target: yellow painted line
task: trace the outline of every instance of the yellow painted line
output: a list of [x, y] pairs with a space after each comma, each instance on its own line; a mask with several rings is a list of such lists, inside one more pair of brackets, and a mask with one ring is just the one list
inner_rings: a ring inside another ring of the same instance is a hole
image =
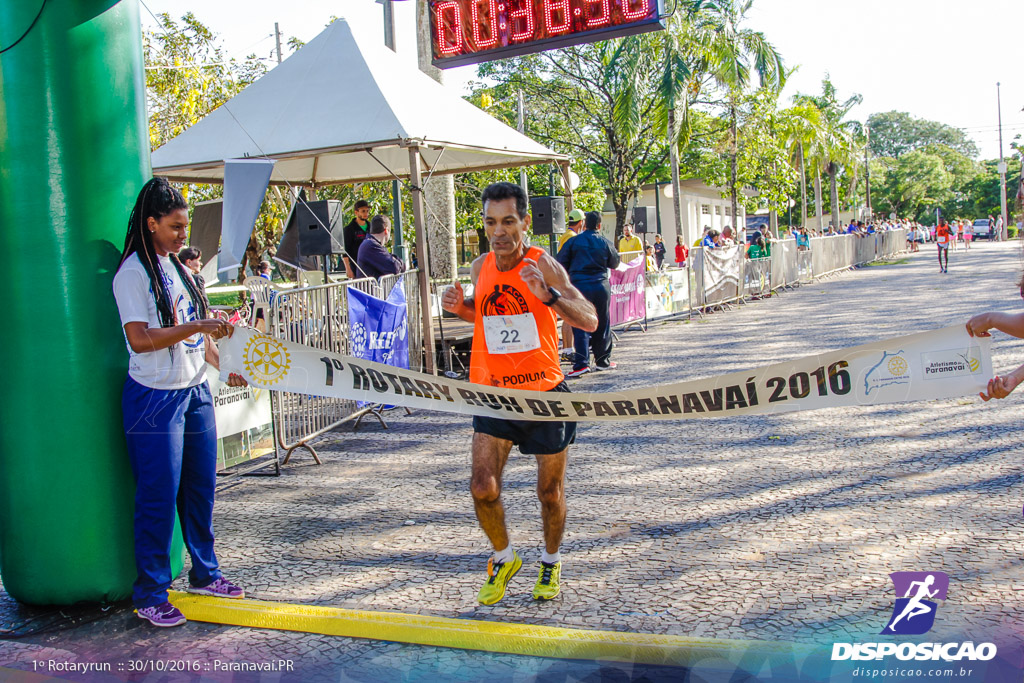
[[788, 665], [811, 654], [812, 646], [778, 642], [709, 639], [670, 635], [574, 629], [557, 627], [450, 618], [413, 614], [353, 610], [322, 606], [218, 598], [171, 591], [171, 601], [191, 620], [247, 627], [294, 631], [433, 646], [553, 658], [624, 661], [648, 664], [689, 667], [695, 664], [757, 662], [775, 667]]

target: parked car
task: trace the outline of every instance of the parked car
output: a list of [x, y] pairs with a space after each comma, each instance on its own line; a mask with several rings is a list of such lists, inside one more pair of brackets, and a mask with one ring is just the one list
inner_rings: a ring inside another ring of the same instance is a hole
[[975, 240], [984, 238], [985, 239], [991, 239], [992, 235], [993, 227], [990, 220], [986, 218], [981, 219], [977, 219], [973, 222], [972, 229], [973, 239]]

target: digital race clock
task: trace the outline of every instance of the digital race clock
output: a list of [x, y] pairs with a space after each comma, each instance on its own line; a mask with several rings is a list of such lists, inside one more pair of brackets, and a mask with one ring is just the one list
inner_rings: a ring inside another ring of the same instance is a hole
[[659, 0], [428, 0], [430, 8], [433, 56], [433, 64], [441, 68], [464, 65], [522, 55], [565, 46], [662, 29]]

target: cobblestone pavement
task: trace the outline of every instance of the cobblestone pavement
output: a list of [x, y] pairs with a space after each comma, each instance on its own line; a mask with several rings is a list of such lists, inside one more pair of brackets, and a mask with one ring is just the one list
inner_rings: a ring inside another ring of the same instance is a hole
[[[1022, 633], [1020, 568], [1024, 544], [1020, 486], [1021, 396], [1006, 401], [983, 404], [977, 397], [802, 413], [685, 422], [584, 425], [570, 455], [562, 597], [544, 605], [529, 600], [542, 538], [533, 459], [513, 453], [505, 474], [504, 495], [513, 543], [524, 556], [524, 568], [501, 605], [484, 608], [474, 602], [489, 548], [474, 519], [468, 488], [470, 420], [438, 413], [390, 414], [388, 431], [367, 423], [357, 434], [344, 427], [316, 443], [325, 464], [316, 467], [300, 450], [280, 478], [248, 478], [220, 493], [215, 512], [218, 553], [229, 577], [260, 599], [512, 622], [738, 639], [820, 642], [880, 632], [894, 600], [887, 574], [899, 570], [947, 571], [952, 585], [930, 636], [937, 641], [963, 635], [986, 640], [996, 631]], [[700, 320], [672, 322], [623, 335], [614, 355], [619, 369], [575, 380], [579, 390], [613, 390], [719, 374], [965, 321], [975, 311], [1018, 308], [1019, 244], [983, 244], [951, 254], [949, 275], [939, 275], [932, 246], [898, 264], [862, 268]], [[303, 680], [429, 680], [443, 670], [445, 680], [526, 680], [543, 672], [559, 680], [597, 680], [594, 665], [194, 623], [166, 632], [148, 628], [124, 609], [106, 620], [68, 632], [0, 643], [0, 665], [28, 668], [41, 657], [86, 661], [181, 657], [258, 661], [282, 656], [303, 663]], [[997, 372], [1024, 363], [1024, 343], [997, 334], [994, 352]], [[27, 614], [0, 590], [0, 621]], [[628, 679], [641, 670], [621, 664]]]

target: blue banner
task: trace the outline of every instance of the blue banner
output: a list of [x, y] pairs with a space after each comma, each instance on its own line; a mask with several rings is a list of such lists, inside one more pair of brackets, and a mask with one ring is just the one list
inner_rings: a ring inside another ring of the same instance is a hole
[[347, 288], [348, 296], [351, 356], [402, 368], [409, 369], [409, 349], [407, 303], [405, 298], [403, 282], [400, 278], [385, 301], [352, 288]]

